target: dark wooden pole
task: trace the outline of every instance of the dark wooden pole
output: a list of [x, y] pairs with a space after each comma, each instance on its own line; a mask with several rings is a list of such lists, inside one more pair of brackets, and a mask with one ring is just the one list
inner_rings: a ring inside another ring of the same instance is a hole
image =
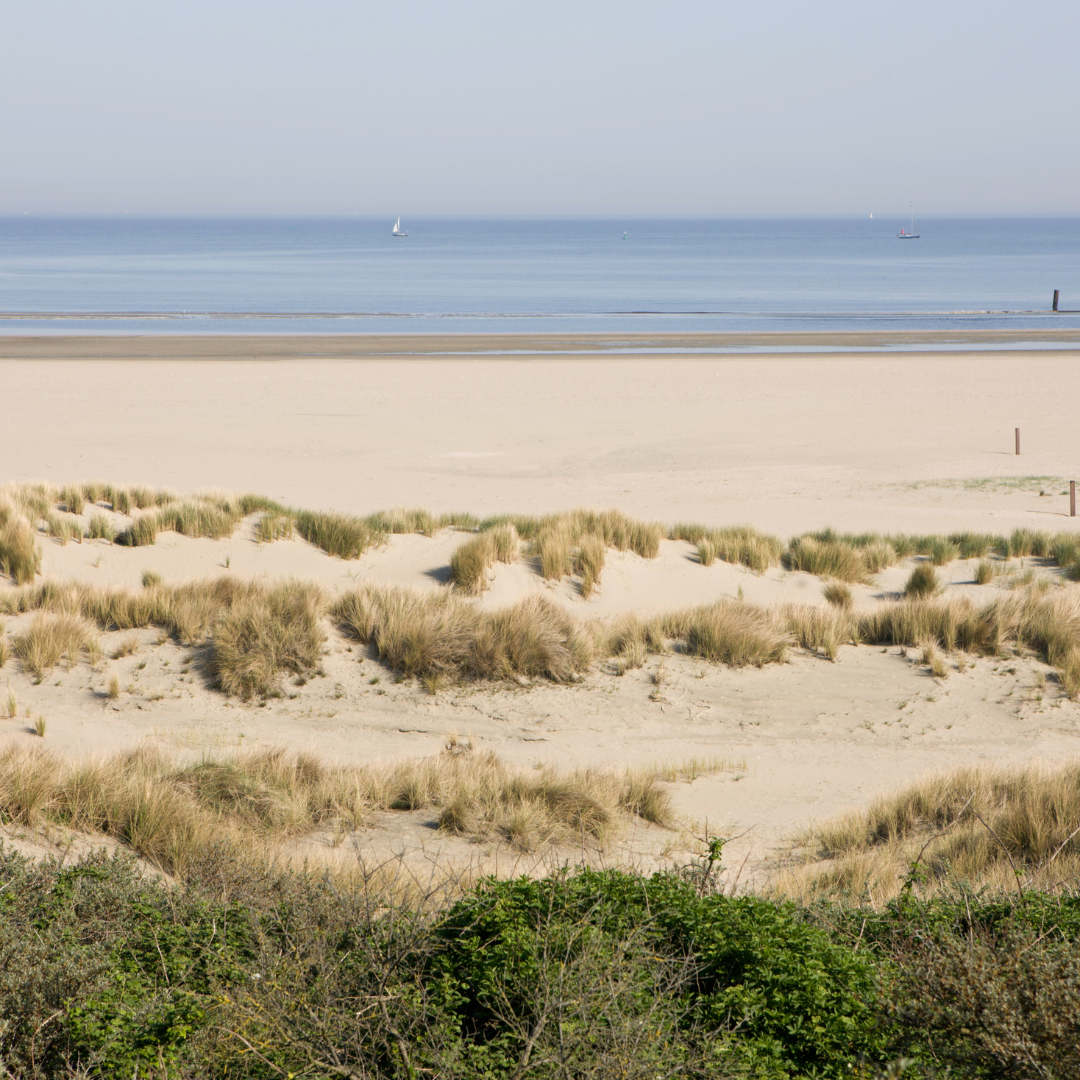
[[1070, 482], [1070, 517], [1076, 517], [1076, 483], [1074, 480]]
[[1053, 303], [1052, 310], [1056, 313], [1059, 309], [1059, 290], [1055, 288], [1053, 295]]
[[1015, 455], [1020, 455], [1020, 429], [1017, 427], [1015, 430]]

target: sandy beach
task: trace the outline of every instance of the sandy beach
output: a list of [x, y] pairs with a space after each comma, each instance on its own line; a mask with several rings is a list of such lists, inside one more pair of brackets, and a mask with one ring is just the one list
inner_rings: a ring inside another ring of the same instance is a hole
[[[361, 512], [406, 504], [487, 514], [614, 506], [641, 518], [750, 524], [785, 535], [816, 528], [936, 531], [971, 528], [1070, 527], [1058, 485], [1077, 468], [1072, 416], [1078, 352], [1036, 352], [585, 357], [570, 354], [457, 356], [449, 350], [478, 347], [476, 340], [429, 336], [395, 343], [427, 354], [390, 355], [388, 339], [156, 338], [0, 338], [0, 368], [4, 389], [4, 480], [98, 478], [195, 489], [255, 490], [299, 506]], [[536, 342], [503, 339], [484, 344], [532, 347]], [[1014, 455], [1014, 428], [1021, 427], [1022, 454]]]
[[[1080, 387], [1076, 352], [579, 356], [561, 341], [539, 343], [544, 355], [507, 355], [514, 341], [476, 357], [477, 342], [430, 338], [404, 356], [401, 341], [170, 338], [0, 339], [0, 383], [4, 387], [3, 482], [105, 480], [111, 483], [258, 492], [294, 507], [362, 514], [401, 505], [489, 514], [613, 508], [646, 520], [752, 525], [783, 540], [812, 529], [917, 533], [1070, 531], [1067, 488], [1077, 466], [1072, 404]], [[72, 756], [123, 750], [147, 742], [184, 755], [277, 745], [351, 762], [435, 754], [455, 732], [525, 769], [537, 763], [615, 766], [702, 757], [724, 762], [713, 774], [672, 789], [686, 828], [701, 822], [741, 838], [734, 851], [767, 869], [809, 821], [852, 807], [929, 771], [967, 762], [1068, 758], [1078, 748], [1080, 709], [1054, 685], [1053, 669], [1034, 656], [975, 658], [937, 679], [905, 649], [843, 645], [835, 662], [794, 649], [789, 663], [737, 670], [678, 655], [666, 657], [663, 692], [655, 692], [656, 657], [623, 674], [602, 661], [576, 686], [459, 685], [431, 694], [414, 681], [396, 682], [332, 631], [321, 676], [269, 702], [245, 704], [212, 688], [182, 647], [147, 629], [132, 655], [109, 660], [125, 633], [103, 634], [105, 660], [36, 682], [11, 659], [0, 678], [29, 713], [48, 717], [48, 748]], [[258, 545], [255, 514], [222, 541], [162, 533], [150, 548], [40, 538], [43, 578], [135, 590], [147, 569], [173, 584], [225, 575], [268, 582], [296, 578], [319, 583], [332, 596], [361, 582], [443, 591], [461, 531], [394, 536], [356, 561], [336, 559], [298, 538]], [[665, 539], [656, 559], [609, 551], [599, 591], [584, 601], [573, 581], [545, 582], [527, 558], [495, 569], [479, 605], [493, 611], [538, 592], [584, 620], [649, 614], [736, 597], [771, 610], [790, 604], [824, 605], [822, 578], [776, 566], [762, 573], [724, 562], [700, 566], [691, 543]], [[916, 561], [909, 558], [853, 588], [856, 611], [892, 602]], [[975, 585], [973, 560], [956, 559], [939, 571], [946, 597], [1006, 595], [1010, 584]], [[431, 845], [423, 814], [389, 819], [367, 839], [371, 844]], [[25, 745], [33, 729], [15, 718], [0, 728], [5, 743]], [[1057, 588], [1069, 589], [1060, 567], [1028, 561]], [[5, 619], [12, 639], [36, 617], [28, 612]], [[103, 688], [115, 673], [125, 689], [115, 700]], [[674, 842], [649, 836], [648, 851]]]

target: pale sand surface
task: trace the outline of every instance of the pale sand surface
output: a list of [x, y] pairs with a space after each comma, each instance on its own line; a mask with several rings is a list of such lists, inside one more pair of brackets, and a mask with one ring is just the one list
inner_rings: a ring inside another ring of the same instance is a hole
[[[100, 478], [197, 489], [250, 489], [300, 506], [361, 512], [403, 504], [486, 513], [614, 506], [640, 517], [752, 524], [784, 536], [822, 526], [889, 531], [1068, 529], [1066, 485], [1076, 463], [1077, 354], [581, 359], [287, 359], [271, 363], [217, 359], [127, 361], [14, 359], [9, 339], [1, 362], [3, 480]], [[436, 753], [452, 730], [516, 763], [612, 764], [716, 755], [733, 766], [673, 790], [685, 818], [730, 835], [750, 830], [731, 853], [765, 866], [809, 820], [855, 806], [928, 770], [979, 760], [1060, 759], [1077, 753], [1080, 714], [1037, 660], [980, 660], [940, 681], [897, 650], [844, 646], [836, 664], [796, 652], [790, 664], [738, 672], [675, 656], [664, 661], [671, 678], [655, 701], [649, 679], [659, 660], [621, 676], [602, 664], [578, 687], [450, 688], [433, 697], [412, 683], [396, 684], [376, 662], [331, 631], [322, 676], [261, 707], [241, 704], [209, 688], [192, 653], [143, 630], [139, 653], [92, 669], [83, 663], [34, 685], [12, 659], [0, 673], [0, 688], [49, 721], [45, 746], [72, 755], [119, 750], [147, 740], [185, 754], [279, 745], [356, 761]], [[398, 537], [354, 562], [336, 561], [298, 540], [258, 546], [250, 519], [227, 541], [191, 540], [166, 532], [150, 549], [42, 541], [46, 575], [136, 587], [145, 568], [175, 582], [224, 573], [273, 580], [289, 576], [319, 581], [333, 591], [367, 579], [438, 590], [461, 533]], [[690, 545], [665, 541], [657, 561], [609, 551], [598, 597], [584, 602], [571, 583], [545, 585], [527, 561], [498, 569], [482, 604], [498, 607], [538, 588], [584, 617], [662, 610], [739, 594], [758, 604], [820, 603], [822, 582], [810, 575], [695, 564]], [[443, 844], [421, 815], [391, 815], [364, 842], [382, 850]], [[857, 604], [870, 607], [903, 585], [910, 563], [855, 589]], [[941, 570], [951, 592], [985, 596], [998, 587], [972, 585], [973, 563], [958, 562]], [[22, 719], [0, 721], [3, 743], [41, 745]], [[126, 690], [112, 703], [102, 689], [115, 670]], [[683, 843], [648, 831], [646, 848]], [[1013, 427], [1022, 427], [1023, 456], [1012, 455]], [[5, 619], [16, 634], [32, 616]], [[125, 634], [105, 635], [108, 654]], [[107, 354], [121, 338], [93, 345]]]
[[[266, 362], [204, 358], [198, 341], [136, 338], [174, 359], [141, 361], [17, 359], [35, 355], [32, 343], [1, 339], [3, 479], [99, 477], [195, 490], [211, 487], [254, 490], [300, 506], [362, 512], [398, 505], [487, 513], [615, 506], [639, 517], [750, 524], [782, 534], [826, 526], [892, 531], [1009, 530], [1017, 525], [1070, 528], [1060, 483], [1032, 481], [1020, 490], [1008, 486], [1023, 476], [1069, 478], [1076, 469], [1075, 403], [1080, 385], [1079, 353], [584, 358], [288, 359]], [[88, 355], [85, 341], [37, 338], [51, 354]], [[213, 339], [225, 354], [258, 346], [262, 339]], [[128, 339], [96, 339], [93, 349], [123, 351]], [[1022, 456], [1013, 455], [1013, 429], [1022, 428]], [[307, 339], [313, 356], [335, 339]], [[994, 477], [986, 488], [964, 486]]]

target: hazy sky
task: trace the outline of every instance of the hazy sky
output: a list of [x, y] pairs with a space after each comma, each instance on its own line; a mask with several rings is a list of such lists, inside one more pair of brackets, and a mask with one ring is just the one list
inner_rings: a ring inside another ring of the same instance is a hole
[[699, 2], [399, 0], [393, 3], [255, 0], [8, 0], [0, 10], [0, 213], [482, 214], [755, 215], [903, 213], [912, 199], [918, 214], [1080, 214], [1080, 2], [979, 0]]

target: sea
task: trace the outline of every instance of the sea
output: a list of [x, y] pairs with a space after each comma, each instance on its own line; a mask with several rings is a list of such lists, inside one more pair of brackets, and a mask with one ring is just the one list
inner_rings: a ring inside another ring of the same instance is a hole
[[[393, 220], [361, 218], [98, 218], [0, 217], [0, 334], [526, 333], [617, 334], [684, 332], [859, 331], [1075, 330], [1080, 339], [1080, 218], [927, 218], [916, 222], [919, 239], [897, 239], [908, 218], [879, 216], [856, 219], [608, 220], [401, 218], [407, 237], [392, 236]], [[1050, 312], [1053, 290], [1061, 290], [1061, 311]]]

